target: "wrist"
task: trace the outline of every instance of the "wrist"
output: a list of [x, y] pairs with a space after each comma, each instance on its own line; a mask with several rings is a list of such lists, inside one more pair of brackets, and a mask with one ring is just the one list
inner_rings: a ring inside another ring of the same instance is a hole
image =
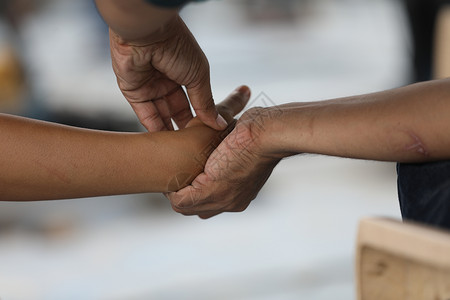
[[142, 47], [154, 45], [168, 40], [175, 35], [180, 31], [180, 25], [184, 25], [182, 19], [178, 15], [174, 15], [165, 22], [150, 30], [142, 31], [143, 30], [137, 31], [129, 32], [122, 30], [118, 30], [110, 26], [110, 39], [114, 42], [123, 45]]
[[301, 102], [303, 103], [291, 103], [279, 106], [270, 107], [272, 116], [266, 128], [268, 141], [266, 143], [270, 152], [274, 155], [285, 157], [303, 153], [311, 153], [316, 150], [317, 137], [314, 132], [321, 118], [321, 105], [316, 105], [313, 103]]
[[264, 108], [260, 107], [252, 108], [245, 112], [244, 115], [240, 118], [239, 122], [246, 127], [249, 135], [248, 139], [251, 141], [252, 151], [263, 157], [273, 160], [278, 160], [291, 155], [293, 153], [284, 152], [285, 146], [280, 142], [283, 140], [279, 135], [284, 133], [279, 127], [280, 123], [278, 119], [282, 116], [282, 112], [277, 106]]
[[279, 106], [268, 107], [269, 111], [265, 127], [265, 132], [264, 137], [262, 142], [267, 152], [274, 156], [283, 158], [299, 153], [293, 149], [292, 144], [292, 138], [290, 137], [292, 128], [292, 124], [290, 127], [287, 118], [288, 111], [284, 110]]
[[190, 0], [145, 0], [146, 2], [159, 7], [170, 8], [178, 8], [190, 2]]
[[148, 4], [141, 0], [129, 0], [125, 1], [119, 0], [96, 0], [97, 7], [100, 14], [111, 29], [124, 43], [135, 42], [141, 43], [142, 40], [145, 40], [154, 35], [160, 35], [160, 31], [165, 31], [165, 27], [174, 19], [178, 16], [178, 9], [161, 8]]

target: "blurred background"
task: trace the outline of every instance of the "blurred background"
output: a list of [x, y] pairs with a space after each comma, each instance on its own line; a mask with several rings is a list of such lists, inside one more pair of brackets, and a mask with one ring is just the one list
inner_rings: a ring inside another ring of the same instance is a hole
[[[259, 195], [244, 213], [224, 214], [207, 221], [175, 214], [163, 196], [157, 194], [133, 195], [32, 203], [0, 203], [0, 299], [302, 299], [354, 299], [354, 249], [358, 220], [363, 216], [379, 215], [400, 218], [396, 187], [395, 164], [363, 161], [308, 155], [299, 155], [281, 162]], [[250, 106], [264, 106], [296, 101], [311, 101], [390, 89], [413, 82], [448, 75], [448, 42], [444, 38], [449, 18], [444, 1], [340, 0], [212, 0], [204, 3], [187, 5], [182, 11], [182, 16], [209, 58], [215, 99], [221, 99], [240, 84], [248, 84], [253, 92]], [[143, 129], [117, 87], [110, 63], [107, 28], [98, 15], [91, 0], [3, 0], [0, 4], [0, 111], [72, 125], [107, 130], [135, 131]]]

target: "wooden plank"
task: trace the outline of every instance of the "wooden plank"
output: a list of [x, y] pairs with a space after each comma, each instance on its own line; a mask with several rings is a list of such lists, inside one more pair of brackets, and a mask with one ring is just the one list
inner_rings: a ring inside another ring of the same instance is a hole
[[371, 218], [362, 220], [359, 228], [356, 260], [357, 292], [358, 300], [420, 300], [450, 300], [450, 233], [425, 226], [388, 219]]

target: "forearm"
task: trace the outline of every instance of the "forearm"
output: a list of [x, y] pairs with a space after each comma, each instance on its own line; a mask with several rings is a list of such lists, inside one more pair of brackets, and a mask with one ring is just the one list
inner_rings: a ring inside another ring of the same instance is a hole
[[178, 9], [160, 8], [149, 4], [142, 0], [95, 0], [99, 12], [105, 21], [115, 33], [121, 37], [124, 42], [147, 42], [146, 40], [151, 36], [155, 36], [159, 31], [163, 31], [164, 28], [170, 21], [178, 16]]
[[282, 154], [287, 153], [314, 153], [344, 157], [401, 162], [414, 162], [450, 159], [450, 79], [437, 81], [432, 81], [387, 91], [371, 94], [326, 101], [307, 103], [294, 103], [276, 107], [277, 117], [267, 123], [267, 132], [262, 139], [269, 152]]
[[192, 127], [178, 132], [138, 133], [115, 133], [82, 129], [4, 115], [0, 115], [0, 154], [0, 200], [5, 201], [45, 200], [150, 192], [164, 192], [181, 188], [202, 171], [207, 156], [201, 154], [219, 134], [215, 131], [205, 126]]

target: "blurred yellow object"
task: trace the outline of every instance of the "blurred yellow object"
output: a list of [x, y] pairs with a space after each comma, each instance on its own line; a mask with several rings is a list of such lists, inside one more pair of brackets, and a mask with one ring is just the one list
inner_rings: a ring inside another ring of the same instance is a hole
[[0, 111], [16, 109], [19, 107], [25, 88], [25, 78], [22, 66], [18, 56], [12, 47], [7, 46], [0, 48]]
[[437, 21], [436, 28], [435, 53], [434, 66], [435, 72], [434, 76], [436, 79], [450, 77], [450, 5], [446, 5], [440, 10]]

